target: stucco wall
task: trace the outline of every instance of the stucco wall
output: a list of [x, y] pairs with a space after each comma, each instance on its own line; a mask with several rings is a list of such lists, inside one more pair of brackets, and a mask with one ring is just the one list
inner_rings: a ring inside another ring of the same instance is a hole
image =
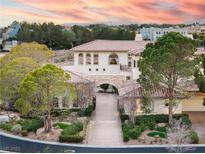
[[[157, 114], [168, 114], [168, 108], [169, 107], [165, 106], [165, 100], [163, 99], [154, 99], [153, 102], [153, 112]], [[180, 101], [177, 106], [175, 106], [173, 110], [175, 115], [177, 113], [182, 113], [182, 104]]]
[[[75, 71], [86, 74], [105, 74], [103, 75], [110, 74], [120, 74], [120, 64], [123, 65], [128, 65], [128, 53], [126, 52], [75, 52], [74, 55], [74, 63]], [[87, 65], [85, 64], [86, 60], [85, 58], [87, 53], [90, 53], [91, 55], [91, 61], [93, 61], [93, 54], [98, 54], [99, 56], [99, 63], [98, 65], [90, 64], [92, 65]], [[119, 60], [119, 64], [117, 65], [110, 65], [109, 62], [109, 56], [113, 53], [114, 53], [118, 55]], [[79, 53], [82, 53], [84, 56], [84, 65], [79, 65], [78, 62], [78, 57]], [[91, 70], [91, 71], [89, 70], [90, 68]]]
[[182, 102], [182, 110], [185, 111], [205, 111], [205, 106], [202, 105], [203, 101], [203, 98], [205, 98], [205, 93], [190, 93], [190, 98], [186, 99], [185, 98]]

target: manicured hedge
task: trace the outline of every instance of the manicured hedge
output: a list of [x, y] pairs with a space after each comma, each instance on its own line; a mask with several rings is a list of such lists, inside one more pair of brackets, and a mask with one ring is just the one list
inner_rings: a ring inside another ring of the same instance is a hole
[[[153, 120], [157, 123], [168, 123], [169, 121], [169, 115], [165, 114], [158, 114], [154, 115], [141, 115], [136, 117], [135, 120], [136, 124], [139, 125], [144, 122], [146, 121]], [[174, 118], [178, 120], [181, 118], [183, 120], [181, 121], [188, 125], [191, 125], [191, 120], [190, 122], [188, 114], [174, 114], [173, 117]]]
[[64, 129], [70, 126], [68, 125], [70, 124], [64, 123], [55, 123], [53, 126], [57, 128]]
[[61, 116], [68, 116], [70, 114], [70, 110], [68, 109], [53, 109], [51, 112], [52, 116], [56, 117]]
[[62, 142], [69, 142], [78, 143], [83, 141], [83, 137], [78, 134], [83, 130], [83, 124], [79, 122], [76, 122], [78, 123], [74, 123], [69, 125], [62, 125], [62, 123], [57, 123], [56, 126], [57, 124], [60, 128], [60, 126], [64, 128], [59, 137], [59, 141]]
[[66, 135], [68, 136], [62, 135], [60, 136], [59, 139], [60, 142], [66, 142], [79, 143], [83, 141], [83, 137], [77, 134], [78, 135]]
[[161, 132], [153, 131], [155, 132], [151, 132], [146, 135], [151, 137], [160, 136], [162, 138], [166, 138], [166, 133], [162, 132]]

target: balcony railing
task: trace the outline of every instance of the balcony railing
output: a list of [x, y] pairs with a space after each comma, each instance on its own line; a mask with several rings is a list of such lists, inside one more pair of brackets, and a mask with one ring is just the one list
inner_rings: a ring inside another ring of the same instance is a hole
[[131, 71], [131, 67], [127, 65], [120, 65], [120, 70], [123, 71], [127, 72]]

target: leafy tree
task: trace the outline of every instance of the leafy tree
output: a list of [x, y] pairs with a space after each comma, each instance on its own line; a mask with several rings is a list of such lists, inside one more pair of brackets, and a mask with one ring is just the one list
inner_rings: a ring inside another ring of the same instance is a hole
[[13, 59], [23, 57], [27, 57], [32, 59], [38, 63], [45, 63], [49, 61], [52, 55], [52, 51], [50, 51], [46, 45], [44, 45], [33, 42], [34, 43], [23, 43], [20, 45], [15, 46], [17, 47], [12, 48], [11, 52], [0, 59], [0, 68], [1, 68], [13, 60]]
[[38, 64], [36, 62], [29, 58], [23, 57], [19, 58], [17, 58], [12, 60], [9, 64], [4, 66], [0, 71], [0, 97], [3, 102], [8, 103], [9, 101], [9, 107], [11, 107], [18, 97], [18, 89], [20, 81], [24, 78], [26, 74], [33, 70], [34, 68], [38, 67]]
[[26, 75], [26, 76], [23, 80], [20, 85], [19, 90], [20, 97], [15, 104], [16, 109], [17, 109], [23, 114], [27, 114], [30, 110], [35, 110], [39, 111], [45, 115], [44, 118], [44, 127], [46, 132], [50, 131], [52, 127], [51, 122], [51, 110], [53, 109], [54, 105], [54, 98], [57, 97], [63, 96], [69, 94], [69, 98], [71, 98], [71, 99], [75, 97], [75, 93], [73, 85], [67, 81], [70, 79], [70, 75], [66, 73], [61, 69], [51, 64], [48, 64], [44, 66], [33, 71]]
[[205, 72], [205, 55], [202, 55], [201, 59], [200, 57], [200, 64], [198, 68], [197, 67], [194, 75], [195, 77], [195, 82], [198, 86], [200, 92], [204, 92], [205, 94], [205, 74], [204, 76]]
[[195, 64], [194, 60], [189, 59], [194, 55], [195, 49], [195, 42], [192, 40], [179, 34], [180, 33], [171, 32], [158, 39], [154, 44], [148, 44], [142, 54], [142, 58], [138, 62], [139, 69], [141, 72], [139, 82], [142, 83], [142, 87], [146, 83], [150, 86], [149, 92], [153, 87], [160, 86], [164, 86], [169, 90], [167, 95], [169, 102], [168, 101], [169, 111], [169, 121], [171, 124], [173, 112], [173, 108], [175, 101], [175, 89], [177, 88], [181, 89], [178, 84], [179, 80], [182, 79], [191, 77], [194, 73], [194, 68]]
[[32, 42], [34, 41], [42, 44], [46, 44], [49, 48], [56, 49], [60, 49], [71, 48], [72, 46], [72, 44], [75, 39], [75, 34], [71, 31], [64, 30], [62, 26], [53, 24], [52, 22], [50, 23], [36, 24], [38, 23], [29, 24], [25, 22], [21, 23], [21, 28], [19, 31], [17, 35], [17, 39], [18, 41], [27, 42]]

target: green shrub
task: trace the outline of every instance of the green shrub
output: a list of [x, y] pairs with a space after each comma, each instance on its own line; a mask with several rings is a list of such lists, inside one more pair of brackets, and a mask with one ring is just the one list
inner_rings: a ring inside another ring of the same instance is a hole
[[94, 109], [93, 105], [89, 105], [85, 110], [80, 110], [78, 111], [78, 115], [82, 117], [83, 116], [90, 117]]
[[129, 140], [129, 133], [127, 132], [123, 132], [123, 140], [124, 142], [128, 142]]
[[64, 128], [63, 131], [62, 130], [61, 135], [73, 135], [78, 133], [83, 130], [83, 124], [79, 122], [77, 123], [71, 124], [66, 126], [65, 130]]
[[19, 133], [22, 131], [22, 126], [19, 124], [15, 124], [17, 125], [14, 125], [11, 129], [12, 132]]
[[83, 137], [77, 134], [78, 135], [60, 135], [59, 140], [61, 142], [66, 142], [79, 143], [83, 141]]
[[138, 139], [139, 136], [140, 138], [140, 136], [143, 131], [143, 129], [139, 126], [129, 131], [129, 136], [133, 139]]
[[78, 112], [82, 110], [79, 108], [73, 108], [69, 110], [71, 111], [69, 112]]
[[125, 115], [124, 109], [120, 109], [119, 113], [120, 111], [120, 118], [122, 123], [126, 121], [127, 120], [129, 120], [129, 117], [126, 113]]
[[36, 132], [39, 128], [43, 127], [44, 124], [42, 119], [31, 119], [27, 120], [21, 121], [18, 123], [22, 125], [22, 130], [25, 130], [29, 132]]
[[83, 137], [79, 135], [79, 132], [83, 130], [83, 124], [79, 122], [75, 123], [72, 124], [68, 125], [66, 125], [68, 126], [64, 128], [59, 137], [59, 141], [62, 142], [71, 142], [78, 143], [83, 141]]
[[12, 124], [8, 123], [3, 123], [5, 124], [1, 124], [0, 127], [1, 128], [7, 131], [11, 131], [11, 130], [13, 126]]
[[83, 124], [81, 122], [77, 122], [73, 124], [76, 130], [79, 132], [83, 130]]
[[191, 126], [191, 121], [190, 121], [188, 116], [182, 116], [181, 118], [183, 123], [186, 125]]
[[163, 132], [166, 133], [166, 127], [157, 127], [155, 130], [159, 132]]
[[93, 105], [89, 105], [85, 110], [85, 116], [90, 117], [94, 109]]
[[68, 116], [70, 113], [71, 112], [67, 109], [53, 109], [51, 113], [52, 115], [52, 116], [56, 117], [61, 116]]
[[147, 125], [150, 130], [154, 130], [155, 128], [156, 123], [154, 119], [149, 119], [151, 120], [147, 121]]
[[62, 129], [63, 129], [67, 128], [69, 125], [70, 124], [62, 123], [56, 123], [52, 126]]
[[153, 130], [155, 128], [156, 122], [154, 118], [150, 116], [139, 116], [141, 117], [137, 117], [136, 122], [137, 125], [142, 126], [142, 124], [145, 128], [146, 130], [146, 128], [149, 129]]
[[191, 143], [194, 144], [198, 144], [199, 142], [199, 138], [197, 133], [193, 130], [192, 129], [190, 136], [191, 134]]
[[124, 124], [122, 124], [122, 127], [123, 139], [124, 142], [128, 142], [129, 140], [129, 128]]
[[153, 131], [155, 132], [151, 132], [147, 134], [147, 136], [154, 137], [158, 135], [159, 136], [162, 138], [166, 138], [166, 134], [163, 132], [159, 132]]

